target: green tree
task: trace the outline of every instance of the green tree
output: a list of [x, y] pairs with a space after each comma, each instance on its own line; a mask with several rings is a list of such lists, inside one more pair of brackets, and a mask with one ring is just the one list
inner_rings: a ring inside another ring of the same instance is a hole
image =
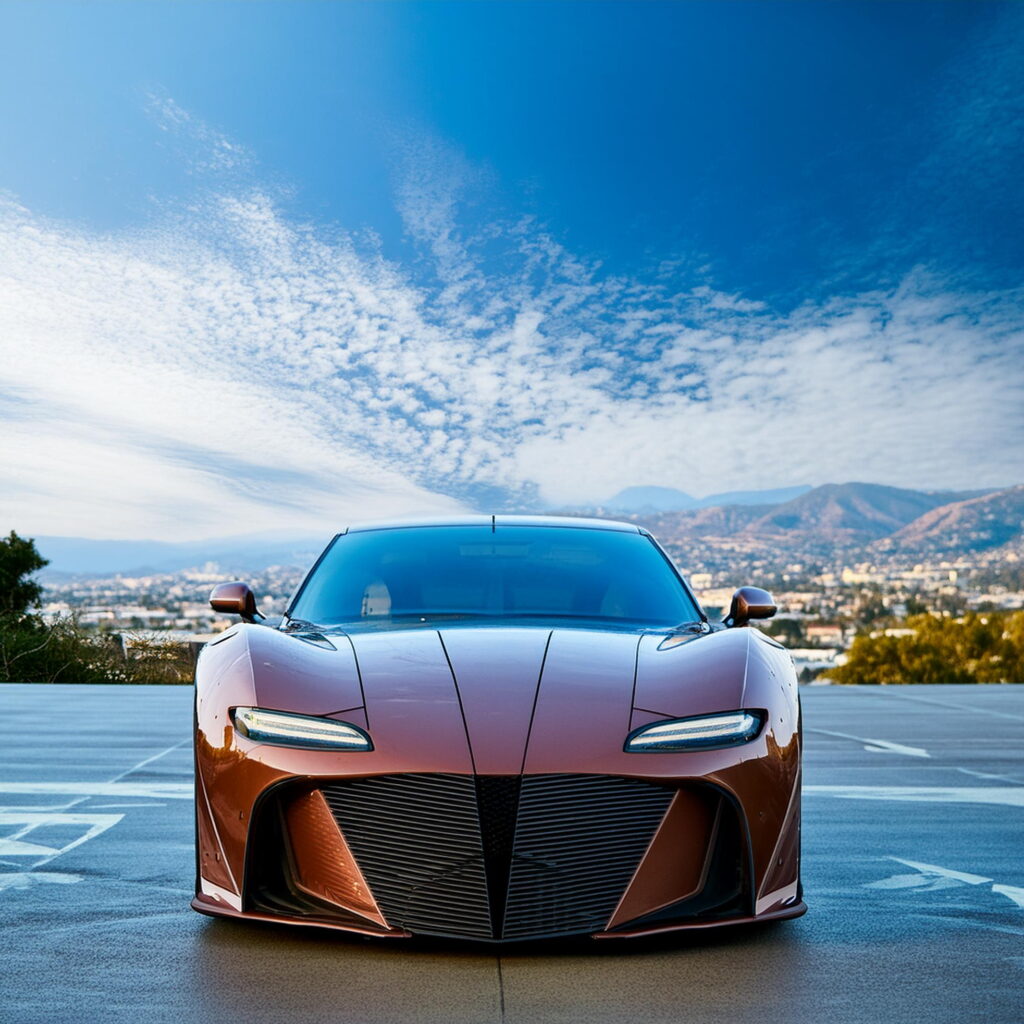
[[855, 639], [844, 664], [828, 672], [834, 682], [857, 684], [974, 683], [1024, 682], [1024, 611], [1009, 613], [969, 613], [959, 620], [924, 614], [907, 618], [906, 627], [913, 632], [905, 635], [861, 634]]
[[0, 616], [22, 618], [39, 605], [42, 594], [42, 586], [30, 577], [47, 565], [49, 561], [42, 557], [36, 548], [34, 540], [20, 537], [12, 530], [8, 537], [0, 540]]
[[778, 618], [759, 627], [768, 635], [778, 639], [788, 647], [805, 647], [807, 643], [802, 622], [796, 619], [784, 618]]
[[180, 644], [136, 643], [128, 659], [118, 637], [89, 631], [82, 627], [74, 617], [58, 617], [48, 623], [32, 612], [40, 603], [43, 588], [30, 577], [48, 563], [37, 550], [33, 540], [22, 538], [12, 531], [8, 538], [0, 540], [0, 682], [137, 683], [189, 683], [192, 678], [193, 660], [188, 647]]

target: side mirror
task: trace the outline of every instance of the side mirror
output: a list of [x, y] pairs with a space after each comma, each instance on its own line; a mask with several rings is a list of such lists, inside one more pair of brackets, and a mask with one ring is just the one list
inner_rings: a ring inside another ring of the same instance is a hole
[[766, 619], [775, 615], [777, 607], [771, 594], [763, 589], [754, 587], [741, 587], [735, 591], [731, 603], [730, 610], [725, 622], [726, 626], [735, 627], [746, 626], [749, 621], [756, 619]]
[[214, 610], [223, 613], [240, 615], [244, 621], [252, 623], [262, 621], [263, 617], [257, 610], [255, 596], [249, 586], [243, 582], [238, 581], [219, 584], [211, 591], [210, 604]]

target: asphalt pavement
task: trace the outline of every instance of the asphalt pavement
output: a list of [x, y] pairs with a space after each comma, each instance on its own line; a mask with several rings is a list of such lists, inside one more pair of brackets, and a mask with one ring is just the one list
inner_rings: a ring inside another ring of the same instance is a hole
[[0, 1019], [4, 1024], [210, 1021], [474, 1024], [497, 1022], [689, 1022], [735, 1024], [780, 1019], [816, 1022], [1024, 1022], [1024, 686], [802, 687], [805, 722], [804, 882], [809, 914], [795, 921], [616, 943], [584, 941], [495, 950], [432, 942], [383, 942], [281, 926], [210, 920], [188, 909], [193, 875], [191, 777], [191, 689], [176, 687], [25, 686], [0, 684]]

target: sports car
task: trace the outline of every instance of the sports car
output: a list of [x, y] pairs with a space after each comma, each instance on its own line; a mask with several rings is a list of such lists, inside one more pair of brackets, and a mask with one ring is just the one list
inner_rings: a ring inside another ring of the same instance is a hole
[[383, 937], [432, 936], [494, 943], [586, 935], [608, 938], [800, 916], [805, 911], [800, 880], [801, 727], [797, 680], [786, 649], [749, 623], [776, 612], [770, 594], [753, 586], [738, 589], [723, 623], [711, 623], [680, 572], [649, 533], [635, 524], [562, 517], [489, 516], [357, 525], [336, 536], [311, 569], [278, 623], [262, 619], [252, 590], [240, 581], [216, 586], [210, 604], [243, 619], [204, 647], [196, 664], [196, 893], [191, 906], [205, 914], [329, 927]]

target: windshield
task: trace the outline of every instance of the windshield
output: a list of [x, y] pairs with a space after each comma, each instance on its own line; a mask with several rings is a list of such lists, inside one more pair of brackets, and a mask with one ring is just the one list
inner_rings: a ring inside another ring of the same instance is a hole
[[324, 626], [354, 624], [384, 626], [390, 622], [463, 618], [555, 618], [637, 626], [669, 627], [700, 619], [700, 613], [671, 565], [651, 540], [643, 534], [594, 529], [499, 524], [493, 531], [491, 525], [414, 527], [357, 532], [338, 537], [302, 589], [288, 616]]

